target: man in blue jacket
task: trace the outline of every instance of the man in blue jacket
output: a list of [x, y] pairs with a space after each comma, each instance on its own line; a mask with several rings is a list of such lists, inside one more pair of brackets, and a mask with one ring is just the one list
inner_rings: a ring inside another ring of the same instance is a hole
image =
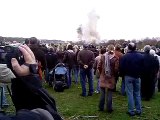
[[[142, 111], [141, 106], [141, 97], [140, 93], [141, 85], [141, 81], [140, 76], [142, 71], [143, 63], [143, 58], [142, 54], [136, 51], [136, 47], [135, 43], [129, 43], [128, 48], [128, 52], [121, 58], [120, 63], [120, 70], [121, 74], [125, 76], [125, 81], [126, 91], [128, 98], [128, 112], [127, 112], [130, 116], [134, 116], [135, 114], [140, 115]], [[134, 106], [136, 109], [136, 111], [134, 111]]]

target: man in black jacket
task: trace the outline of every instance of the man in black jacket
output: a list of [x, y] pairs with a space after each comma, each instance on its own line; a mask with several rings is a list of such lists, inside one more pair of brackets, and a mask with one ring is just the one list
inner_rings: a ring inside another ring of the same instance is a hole
[[67, 47], [67, 51], [65, 51], [63, 60], [63, 64], [64, 62], [67, 68], [67, 87], [70, 88], [71, 87], [72, 77], [72, 71], [75, 64], [75, 59], [76, 55], [73, 50], [73, 46], [72, 45], [68, 45]]
[[[86, 79], [87, 81], [88, 79], [89, 89], [88, 96], [92, 96], [93, 92], [93, 69], [94, 59], [95, 61], [94, 53], [92, 51], [88, 50], [88, 46], [86, 45], [82, 46], [85, 48], [83, 50], [79, 51], [77, 58], [78, 62], [80, 65], [80, 80], [82, 88], [82, 92], [81, 96], [85, 97], [86, 95], [87, 97], [86, 88]], [[87, 79], [86, 78], [87, 75]]]

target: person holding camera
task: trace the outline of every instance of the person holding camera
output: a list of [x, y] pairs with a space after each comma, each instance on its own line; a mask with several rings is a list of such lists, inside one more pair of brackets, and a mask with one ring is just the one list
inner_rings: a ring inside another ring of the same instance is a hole
[[21, 65], [18, 63], [17, 59], [13, 58], [11, 59], [12, 69], [14, 74], [15, 72], [16, 78], [11, 79], [12, 100], [16, 109], [16, 115], [11, 116], [7, 116], [7, 115], [1, 113], [0, 116], [0, 120], [55, 120], [62, 120], [61, 116], [58, 113], [56, 107], [55, 100], [48, 94], [46, 90], [42, 88], [42, 84], [39, 77], [37, 70], [37, 65], [34, 54], [33, 53], [30, 48], [26, 45], [23, 45], [19, 46], [19, 49], [22, 53], [23, 54], [25, 63]]

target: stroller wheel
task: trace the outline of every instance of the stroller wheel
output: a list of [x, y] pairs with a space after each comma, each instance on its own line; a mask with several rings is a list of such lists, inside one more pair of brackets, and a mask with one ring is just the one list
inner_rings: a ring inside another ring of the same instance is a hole
[[51, 82], [48, 82], [49, 87], [53, 87], [53, 82], [49, 81]]
[[63, 82], [59, 81], [58, 80], [55, 84], [54, 89], [56, 92], [63, 92], [64, 90], [64, 86]]

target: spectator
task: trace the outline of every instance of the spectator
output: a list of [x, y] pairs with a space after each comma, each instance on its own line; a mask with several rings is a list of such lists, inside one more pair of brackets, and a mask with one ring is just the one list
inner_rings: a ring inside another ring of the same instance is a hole
[[52, 86], [53, 79], [50, 79], [55, 77], [51, 77], [49, 74], [50, 71], [52, 71], [57, 64], [58, 62], [57, 54], [53, 52], [53, 48], [50, 48], [46, 54], [45, 55], [46, 64], [45, 77], [46, 80], [49, 85]]
[[45, 53], [41, 47], [40, 46], [40, 42], [37, 38], [33, 37], [32, 36], [29, 40], [29, 43], [27, 39], [26, 39], [25, 43], [26, 41], [28, 45], [33, 52], [38, 63], [38, 71], [41, 79], [42, 81], [43, 76], [42, 78], [42, 73], [45, 69], [46, 68], [45, 57]]
[[86, 45], [82, 46], [84, 47], [84, 49], [80, 51], [79, 52], [77, 58], [78, 62], [80, 65], [80, 80], [82, 88], [82, 92], [81, 96], [85, 97], [86, 95], [87, 97], [86, 88], [86, 76], [87, 76], [89, 87], [89, 89], [88, 96], [92, 96], [93, 94], [93, 70], [94, 58], [95, 60], [94, 55], [94, 53], [92, 51], [88, 50], [88, 46]]
[[[115, 44], [115, 56], [117, 56], [119, 60], [122, 58], [123, 54], [121, 50], [121, 45], [117, 44], [116, 46]], [[125, 85], [124, 76], [122, 76], [121, 90], [121, 94], [124, 95], [125, 95]], [[116, 91], [116, 86], [117, 82], [119, 79], [120, 74], [119, 73], [119, 69], [118, 72], [116, 74], [115, 78], [115, 82], [116, 82], [114, 91]]]
[[61, 44], [59, 45], [58, 46], [56, 52], [58, 59], [58, 63], [62, 63], [63, 61], [64, 54], [63, 49]]
[[160, 55], [159, 57], [156, 53], [156, 49], [154, 50], [155, 49], [151, 49], [150, 52], [151, 55], [154, 56], [155, 59], [153, 67], [154, 66], [155, 66], [153, 70], [156, 72], [153, 74], [153, 79], [154, 83], [152, 84], [153, 86], [152, 85], [153, 89], [153, 95], [155, 91], [155, 88], [157, 88], [157, 81], [158, 83], [157, 78], [159, 78], [158, 71], [159, 71], [160, 63]]
[[74, 72], [75, 80], [75, 84], [78, 84], [79, 70], [79, 65], [77, 59], [77, 58], [79, 51], [80, 51], [78, 46], [76, 44], [74, 47], [75, 59]]
[[72, 77], [72, 72], [73, 68], [75, 65], [75, 54], [73, 50], [73, 46], [72, 45], [68, 45], [67, 50], [68, 51], [65, 51], [63, 60], [63, 64], [64, 62], [67, 68], [67, 78], [68, 76], [67, 82], [68, 80], [67, 84], [68, 88], [71, 87]]
[[157, 71], [156, 69], [160, 68], [159, 67], [158, 59], [157, 61], [154, 56], [150, 55], [150, 51], [151, 49], [150, 45], [146, 45], [144, 48], [144, 52], [143, 57], [144, 55], [143, 67], [143, 71], [141, 77], [141, 94], [143, 99], [149, 101], [152, 96], [154, 92], [155, 87], [154, 83], [155, 85], [155, 74]]
[[[142, 72], [143, 62], [143, 58], [142, 54], [138, 53], [136, 50], [136, 45], [133, 43], [129, 43], [128, 48], [128, 52], [124, 55], [120, 61], [120, 72], [124, 75], [125, 81], [126, 92], [128, 99], [128, 112], [127, 112], [130, 116], [134, 116], [135, 114], [140, 115], [142, 111], [141, 104], [141, 97], [140, 93], [141, 87], [141, 81], [140, 77]], [[135, 113], [134, 109], [134, 105], [135, 105], [136, 111]]]
[[106, 49], [105, 48], [101, 48], [100, 53], [99, 51], [99, 56], [98, 56], [95, 58], [94, 69], [96, 76], [96, 77], [98, 80], [97, 79], [97, 84], [96, 91], [94, 92], [99, 93], [100, 93], [100, 89], [99, 80], [100, 82], [99, 78], [100, 80], [99, 76], [100, 78], [98, 70], [98, 65], [100, 61], [102, 55], [106, 53]]
[[[113, 45], [109, 45], [108, 48], [108, 52], [105, 53], [107, 54], [102, 55], [100, 61], [98, 65], [98, 69], [100, 73], [100, 83], [101, 95], [99, 105], [99, 110], [102, 111], [104, 110], [105, 98], [106, 100], [107, 101], [106, 106], [107, 110], [110, 114], [113, 110], [112, 105], [112, 92], [115, 86], [115, 77], [116, 73], [118, 70], [119, 63], [119, 59], [115, 56], [114, 51], [114, 47]], [[107, 90], [107, 94], [106, 99], [105, 97], [106, 93], [106, 89]]]

